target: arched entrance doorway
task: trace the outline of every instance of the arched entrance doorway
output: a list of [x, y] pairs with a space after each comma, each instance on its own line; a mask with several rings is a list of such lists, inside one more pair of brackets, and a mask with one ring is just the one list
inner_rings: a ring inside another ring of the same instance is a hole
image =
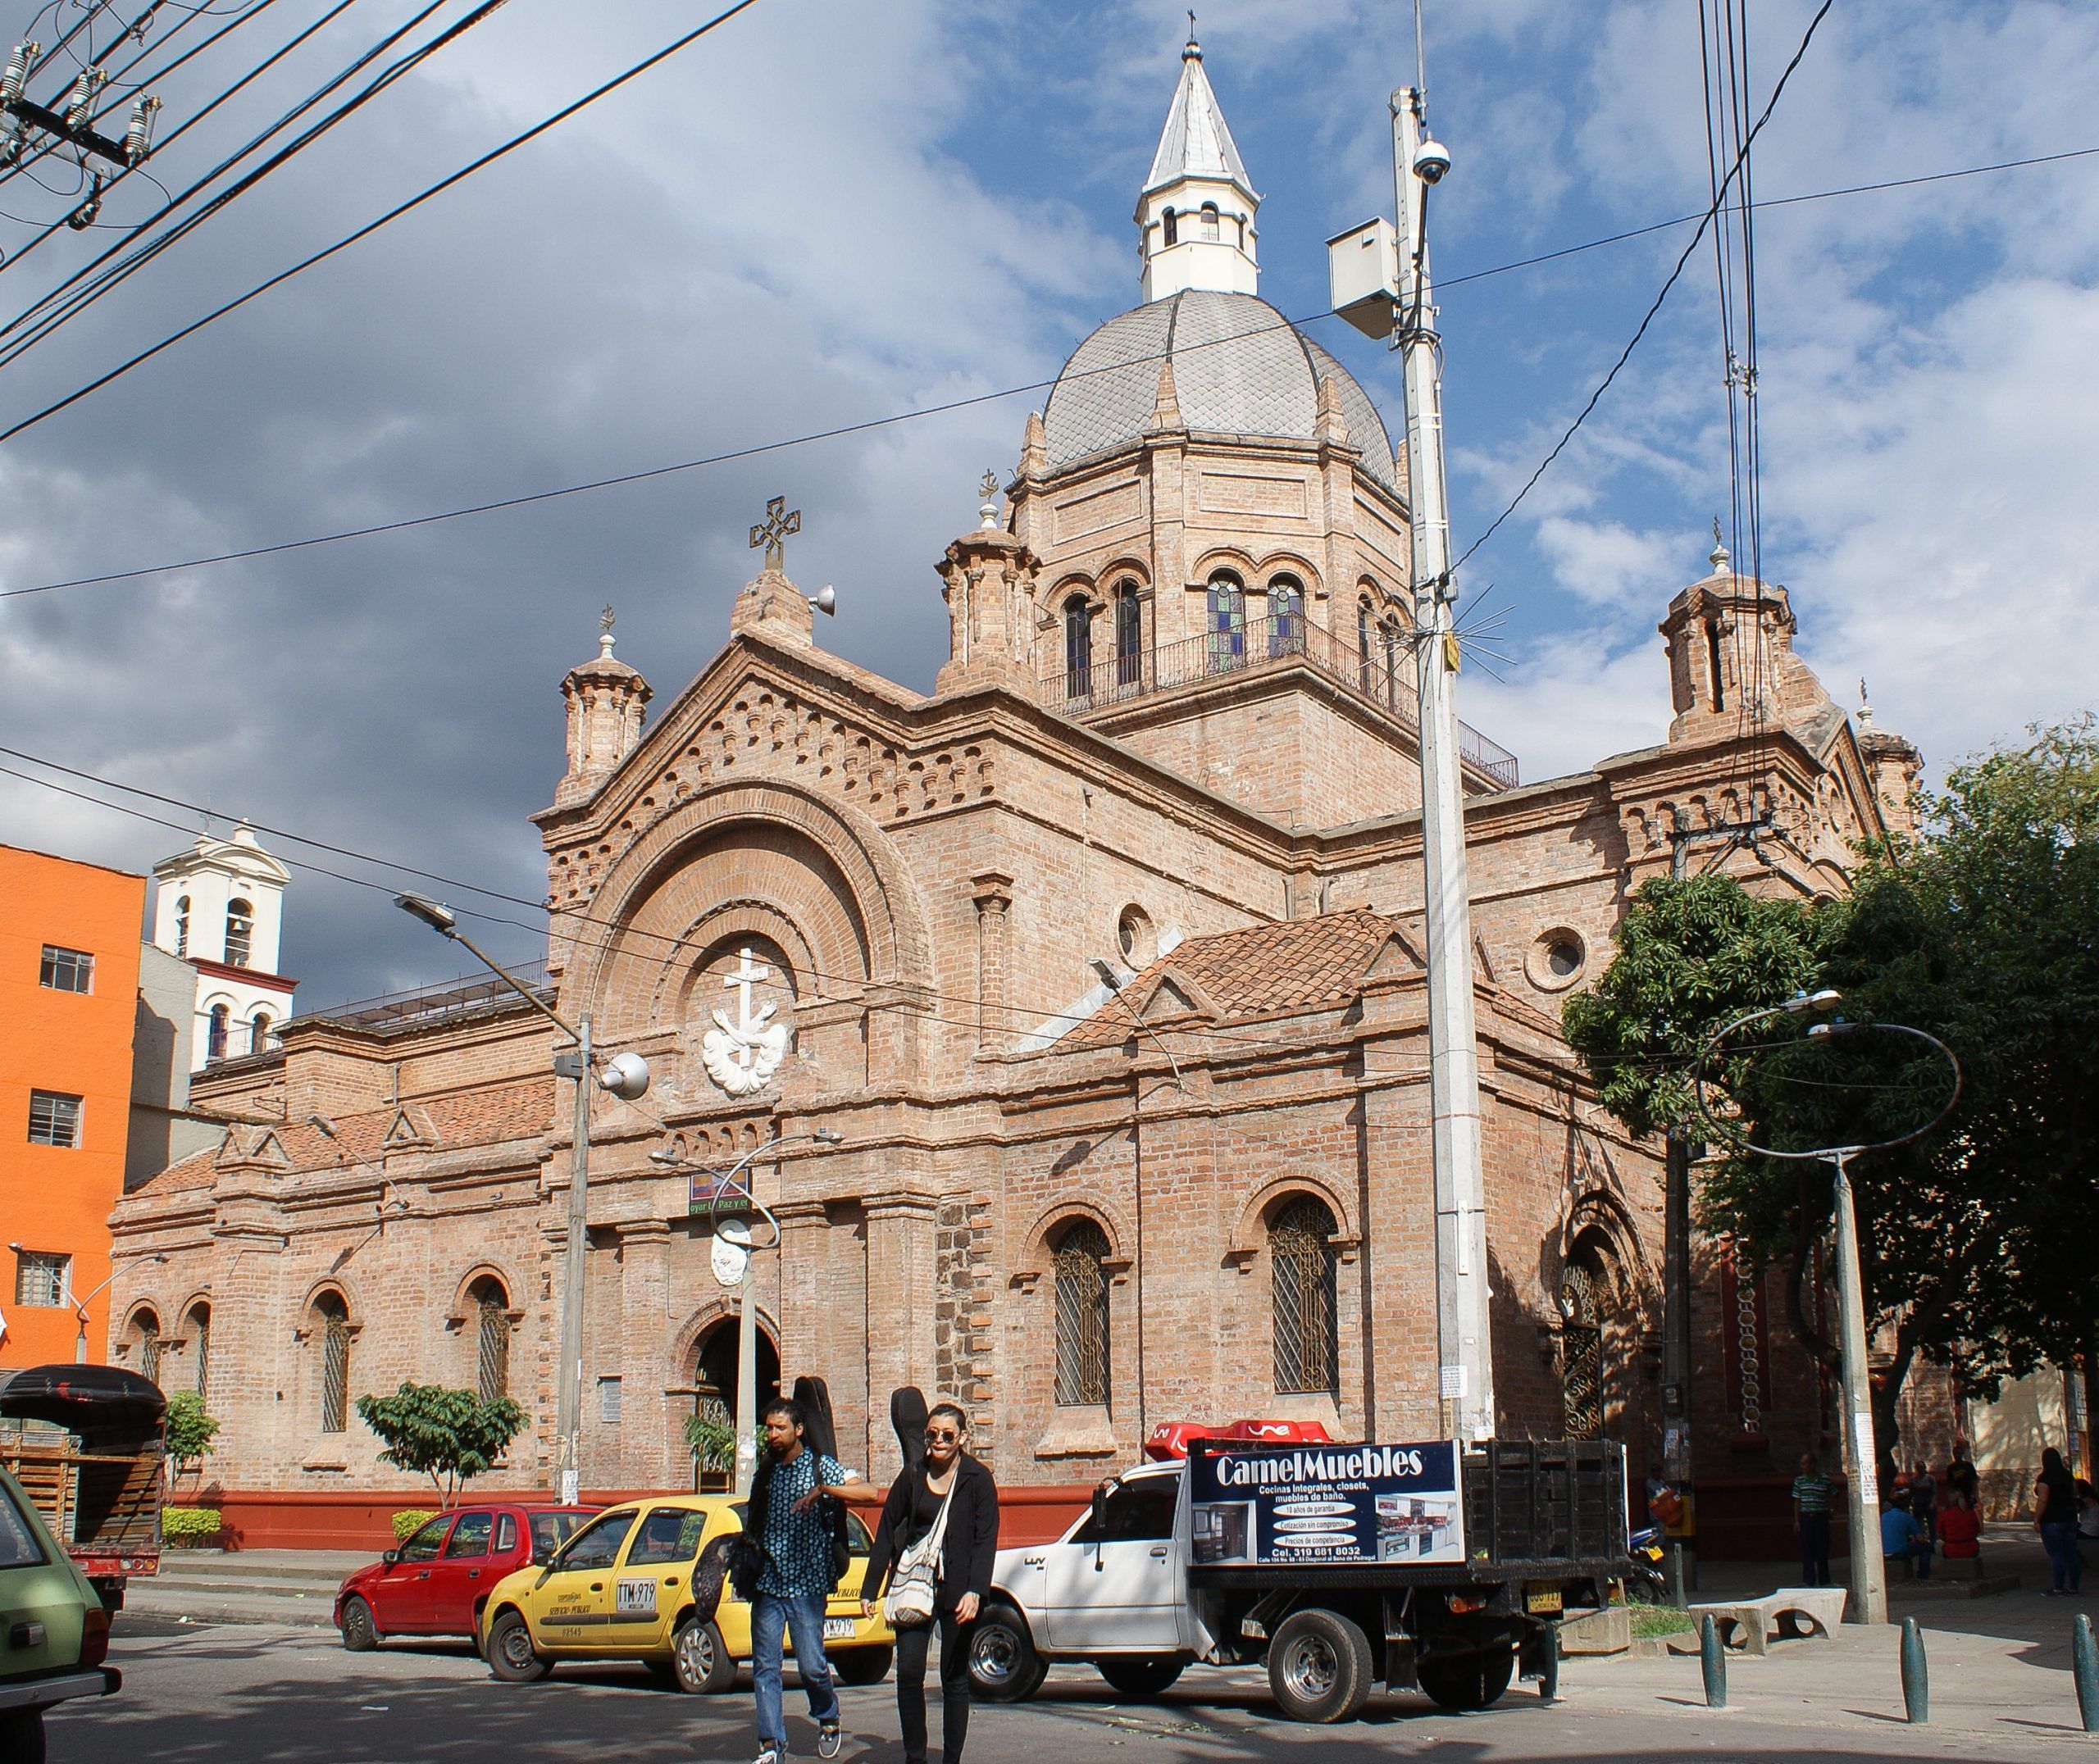
[[[694, 1457], [695, 1492], [726, 1491], [732, 1484], [735, 1402], [740, 1368], [739, 1325], [732, 1316], [717, 1322], [702, 1336], [696, 1348], [693, 1370], [694, 1414], [707, 1436]], [[780, 1360], [776, 1345], [761, 1324], [756, 1334], [755, 1393], [760, 1407], [781, 1393]]]

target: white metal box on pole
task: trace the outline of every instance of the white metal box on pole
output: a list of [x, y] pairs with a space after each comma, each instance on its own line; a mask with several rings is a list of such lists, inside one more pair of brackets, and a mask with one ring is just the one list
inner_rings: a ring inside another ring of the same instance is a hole
[[1400, 263], [1396, 229], [1391, 221], [1376, 218], [1327, 241], [1331, 308], [1362, 334], [1383, 342], [1391, 338], [1400, 288]]

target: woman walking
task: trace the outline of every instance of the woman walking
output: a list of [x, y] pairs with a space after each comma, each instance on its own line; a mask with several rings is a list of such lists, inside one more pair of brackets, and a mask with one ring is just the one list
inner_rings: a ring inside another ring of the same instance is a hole
[[[998, 1534], [998, 1495], [989, 1469], [963, 1449], [968, 1420], [959, 1406], [942, 1403], [931, 1410], [925, 1429], [925, 1462], [899, 1474], [886, 1496], [862, 1589], [863, 1612], [872, 1615], [895, 1568], [897, 1571], [890, 1602], [907, 1607], [890, 1615], [896, 1633], [897, 1698], [907, 1764], [927, 1764], [925, 1677], [932, 1632], [936, 1625], [940, 1635], [940, 1683], [943, 1709], [942, 1764], [960, 1764], [968, 1730], [970, 1698], [968, 1661], [972, 1626], [990, 1589]], [[929, 1616], [911, 1623], [913, 1588], [931, 1582]], [[920, 1558], [934, 1557], [916, 1574]]]
[[2052, 1584], [2047, 1596], [2067, 1596], [2080, 1590], [2082, 1565], [2077, 1546], [2078, 1505], [2074, 1480], [2056, 1449], [2050, 1447], [2042, 1452], [2041, 1469], [2035, 1487], [2037, 1499], [2037, 1525], [2050, 1562]]

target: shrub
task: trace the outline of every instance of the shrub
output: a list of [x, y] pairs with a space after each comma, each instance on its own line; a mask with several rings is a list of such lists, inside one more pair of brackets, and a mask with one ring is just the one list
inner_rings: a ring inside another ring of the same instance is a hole
[[432, 1510], [412, 1509], [395, 1512], [390, 1518], [397, 1543], [403, 1543], [426, 1523], [437, 1515]]
[[404, 1382], [393, 1396], [360, 1396], [354, 1407], [362, 1421], [385, 1444], [380, 1460], [406, 1471], [430, 1475], [443, 1511], [449, 1511], [459, 1487], [486, 1470], [528, 1421], [526, 1412], [516, 1401], [506, 1397], [484, 1403], [473, 1391]]
[[164, 1509], [162, 1520], [162, 1541], [170, 1548], [203, 1548], [215, 1543], [224, 1530], [221, 1510], [209, 1507], [170, 1507]]
[[213, 1440], [221, 1425], [205, 1411], [203, 1398], [194, 1390], [184, 1390], [168, 1398], [166, 1422], [166, 1448], [168, 1457], [178, 1466], [198, 1466], [214, 1449]]

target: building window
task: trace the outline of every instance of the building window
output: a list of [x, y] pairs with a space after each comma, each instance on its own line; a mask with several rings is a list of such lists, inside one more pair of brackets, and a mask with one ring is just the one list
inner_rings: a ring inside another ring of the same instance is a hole
[[1212, 577], [1208, 591], [1210, 666], [1213, 672], [1229, 671], [1243, 664], [1245, 653], [1245, 620], [1244, 586], [1237, 576], [1229, 572], [1220, 572]]
[[1133, 582], [1125, 581], [1116, 589], [1114, 632], [1116, 664], [1116, 684], [1120, 687], [1136, 687], [1142, 683], [1142, 610], [1138, 586]]
[[230, 966], [244, 967], [249, 965], [253, 929], [253, 907], [246, 899], [236, 898], [230, 902], [227, 909], [225, 951], [225, 960]]
[[500, 1284], [491, 1277], [476, 1281], [469, 1293], [473, 1302], [476, 1347], [476, 1391], [482, 1403], [491, 1403], [508, 1395], [508, 1365], [511, 1327], [507, 1294]]
[[250, 1027], [249, 1052], [257, 1054], [266, 1052], [270, 1045], [270, 1033], [271, 1020], [266, 1011], [257, 1011], [252, 1019]]
[[345, 1303], [338, 1293], [325, 1291], [313, 1303], [314, 1323], [321, 1336], [321, 1364], [320, 1422], [323, 1434], [339, 1434], [347, 1431], [351, 1341], [350, 1322]]
[[1279, 1393], [1338, 1392], [1337, 1320], [1337, 1256], [1332, 1244], [1336, 1223], [1330, 1210], [1314, 1196], [1300, 1196], [1288, 1202], [1275, 1216], [1268, 1233], [1271, 1265], [1275, 1389]]
[[1063, 611], [1065, 643], [1067, 698], [1079, 699], [1090, 697], [1091, 631], [1090, 609], [1084, 595], [1078, 593], [1067, 602]]
[[222, 1003], [213, 1006], [209, 1014], [207, 1035], [207, 1057], [215, 1060], [226, 1057], [229, 1035], [230, 1007]]
[[598, 1380], [599, 1418], [602, 1424], [609, 1427], [621, 1425], [622, 1407], [622, 1388], [621, 1377], [603, 1376]]
[[1170, 207], [1163, 211], [1163, 245], [1169, 248], [1177, 244], [1178, 218], [1175, 211]]
[[1302, 653], [1304, 648], [1303, 589], [1293, 577], [1278, 576], [1271, 582], [1268, 590], [1271, 626], [1269, 650], [1272, 656]]
[[207, 1402], [208, 1395], [211, 1312], [208, 1306], [200, 1304], [193, 1307], [189, 1318], [189, 1328], [195, 1343], [194, 1387], [200, 1402]]
[[137, 1313], [132, 1321], [138, 1348], [138, 1368], [140, 1375], [157, 1384], [159, 1381], [162, 1350], [161, 1330], [157, 1315], [150, 1308]]
[[1400, 652], [1400, 630], [1396, 621], [1386, 620], [1381, 628], [1380, 635], [1383, 666], [1385, 693], [1387, 705], [1396, 712], [1399, 707], [1400, 693], [1399, 659]]
[[91, 993], [94, 957], [89, 952], [47, 944], [42, 947], [39, 981], [43, 988], [84, 994]]
[[185, 895], [179, 898], [176, 902], [175, 943], [175, 954], [178, 958], [188, 956], [190, 905], [190, 898]]
[[1221, 237], [1219, 210], [1214, 203], [1204, 203], [1200, 208], [1199, 237], [1204, 242], [1218, 242]]
[[1091, 1219], [1078, 1219], [1064, 1228], [1054, 1248], [1055, 1316], [1055, 1403], [1059, 1406], [1104, 1406], [1109, 1400], [1109, 1307], [1105, 1262], [1110, 1250], [1104, 1230]]
[[1705, 630], [1712, 710], [1717, 712], [1725, 709], [1720, 628], [1719, 621], [1707, 621]]
[[70, 1256], [24, 1250], [17, 1252], [17, 1274], [14, 1301], [19, 1306], [32, 1307], [59, 1307], [66, 1303], [70, 1286]]
[[1563, 1427], [1565, 1438], [1582, 1439], [1600, 1438], [1603, 1431], [1602, 1337], [1600, 1284], [1591, 1268], [1575, 1262], [1564, 1269], [1558, 1298], [1561, 1316]]
[[30, 1095], [28, 1128], [29, 1143], [63, 1148], [77, 1148], [81, 1143], [83, 1098], [77, 1095], [32, 1089]]
[[1375, 693], [1374, 665], [1372, 649], [1372, 616], [1370, 603], [1367, 598], [1359, 601], [1357, 625], [1359, 675], [1362, 689], [1367, 693]]

